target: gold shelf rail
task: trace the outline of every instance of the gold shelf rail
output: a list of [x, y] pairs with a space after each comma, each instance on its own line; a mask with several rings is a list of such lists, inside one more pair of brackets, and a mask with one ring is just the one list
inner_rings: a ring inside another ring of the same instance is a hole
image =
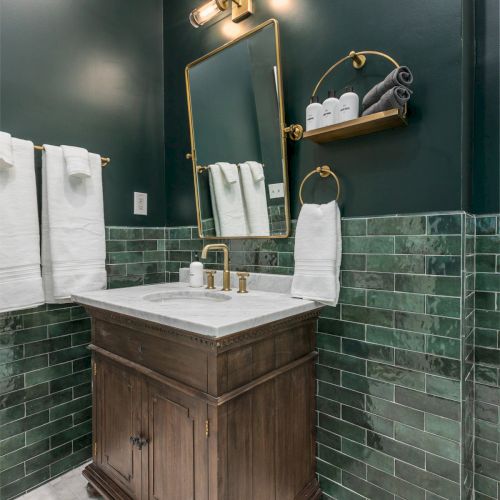
[[[379, 56], [387, 60], [397, 68], [400, 67], [399, 63], [393, 58], [384, 52], [371, 50], [365, 50], [363, 51], [350, 51], [348, 55], [339, 60], [328, 69], [322, 76], [314, 88], [312, 95], [316, 96], [320, 86], [324, 81], [338, 66], [347, 61], [351, 60], [354, 68], [359, 70], [363, 68], [367, 61], [367, 55]], [[405, 119], [407, 112], [407, 105], [405, 104], [402, 115]]]

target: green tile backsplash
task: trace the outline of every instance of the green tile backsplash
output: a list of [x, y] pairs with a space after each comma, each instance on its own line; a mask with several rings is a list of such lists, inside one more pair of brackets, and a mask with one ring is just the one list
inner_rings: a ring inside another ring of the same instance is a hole
[[[462, 213], [343, 219], [343, 253], [340, 302], [336, 308], [324, 308], [318, 323], [317, 407], [317, 471], [326, 499], [439, 500], [472, 498], [474, 478], [477, 500], [497, 498], [500, 478], [500, 236], [498, 216], [475, 218]], [[66, 304], [0, 315], [0, 498], [10, 499], [87, 460], [91, 454], [90, 358], [86, 348], [90, 335], [90, 322], [82, 308]], [[108, 284], [110, 288], [177, 281], [179, 267], [188, 265], [203, 246], [196, 227], [162, 228], [134, 228], [112, 227], [106, 229]], [[294, 237], [282, 240], [229, 240], [232, 269], [268, 273], [293, 274]], [[211, 252], [207, 265], [221, 269], [223, 255]], [[474, 457], [474, 428], [477, 438]]]

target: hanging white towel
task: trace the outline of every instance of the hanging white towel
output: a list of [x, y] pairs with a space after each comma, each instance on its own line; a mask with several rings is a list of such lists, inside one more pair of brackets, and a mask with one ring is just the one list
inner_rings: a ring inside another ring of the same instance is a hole
[[65, 162], [68, 175], [80, 178], [85, 178], [90, 177], [91, 173], [90, 167], [89, 154], [86, 149], [78, 147], [61, 145], [61, 148], [63, 152]]
[[209, 179], [210, 199], [211, 199], [212, 211], [214, 220], [215, 232], [216, 236], [221, 236], [221, 231], [216, 197], [215, 192], [213, 176], [214, 168], [208, 168]]
[[270, 236], [270, 229], [265, 179], [263, 166], [259, 163], [254, 161], [248, 161], [239, 165], [245, 210], [248, 223], [250, 236]]
[[105, 228], [104, 224], [101, 159], [99, 155], [89, 154], [91, 176], [84, 179], [75, 178], [68, 175], [61, 147], [45, 145], [42, 170], [42, 274], [47, 303], [67, 302], [71, 300], [71, 294], [80, 292], [100, 290], [106, 288], [105, 251]]
[[40, 244], [36, 186], [34, 166], [34, 146], [32, 142], [13, 138], [11, 160], [15, 168], [0, 170], [0, 312], [36, 307], [44, 303], [44, 298], [40, 267]]
[[295, 242], [295, 270], [292, 285], [292, 297], [314, 300], [332, 306], [337, 305], [340, 291], [340, 271], [342, 247], [341, 238], [340, 212], [337, 203], [334, 201], [325, 205], [305, 204], [302, 208], [297, 223]]
[[248, 236], [248, 226], [245, 213], [237, 165], [221, 162], [209, 166], [210, 169], [216, 209], [214, 212], [218, 214], [220, 230], [219, 236], [227, 237], [232, 236]]
[[6, 169], [10, 169], [14, 165], [13, 156], [13, 148], [12, 139], [10, 134], [4, 132], [0, 132], [0, 170]]

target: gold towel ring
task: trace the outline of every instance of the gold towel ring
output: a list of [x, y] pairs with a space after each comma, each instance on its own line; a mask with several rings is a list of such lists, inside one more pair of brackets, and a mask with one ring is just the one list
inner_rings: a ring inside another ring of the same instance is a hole
[[319, 174], [322, 178], [326, 178], [332, 176], [336, 182], [337, 186], [337, 196], [335, 202], [339, 200], [341, 190], [340, 187], [340, 183], [338, 178], [336, 174], [331, 170], [329, 166], [325, 165], [316, 168], [306, 175], [303, 180], [300, 186], [299, 193], [299, 198], [302, 206], [304, 203], [302, 196], [302, 190], [305, 183], [309, 178], [315, 174]]

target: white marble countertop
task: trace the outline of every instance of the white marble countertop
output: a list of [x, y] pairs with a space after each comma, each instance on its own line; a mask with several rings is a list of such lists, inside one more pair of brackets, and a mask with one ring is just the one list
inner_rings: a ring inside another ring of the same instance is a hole
[[[278, 293], [259, 289], [259, 276], [265, 276], [261, 288], [268, 289], [274, 278], [278, 289], [283, 290], [287, 286], [281, 275], [254, 275], [248, 283], [253, 283], [254, 287], [249, 287], [249, 294], [238, 294], [236, 285], [230, 292], [223, 292], [219, 289], [211, 291], [201, 288], [190, 288], [186, 282], [151, 285], [74, 294], [72, 300], [82, 304], [122, 314], [199, 334], [217, 338], [317, 309], [322, 306], [314, 301], [292, 298], [289, 293]], [[148, 294], [181, 294], [190, 293], [214, 294], [222, 300], [195, 300], [180, 297], [159, 302], [154, 302], [144, 299]]]

